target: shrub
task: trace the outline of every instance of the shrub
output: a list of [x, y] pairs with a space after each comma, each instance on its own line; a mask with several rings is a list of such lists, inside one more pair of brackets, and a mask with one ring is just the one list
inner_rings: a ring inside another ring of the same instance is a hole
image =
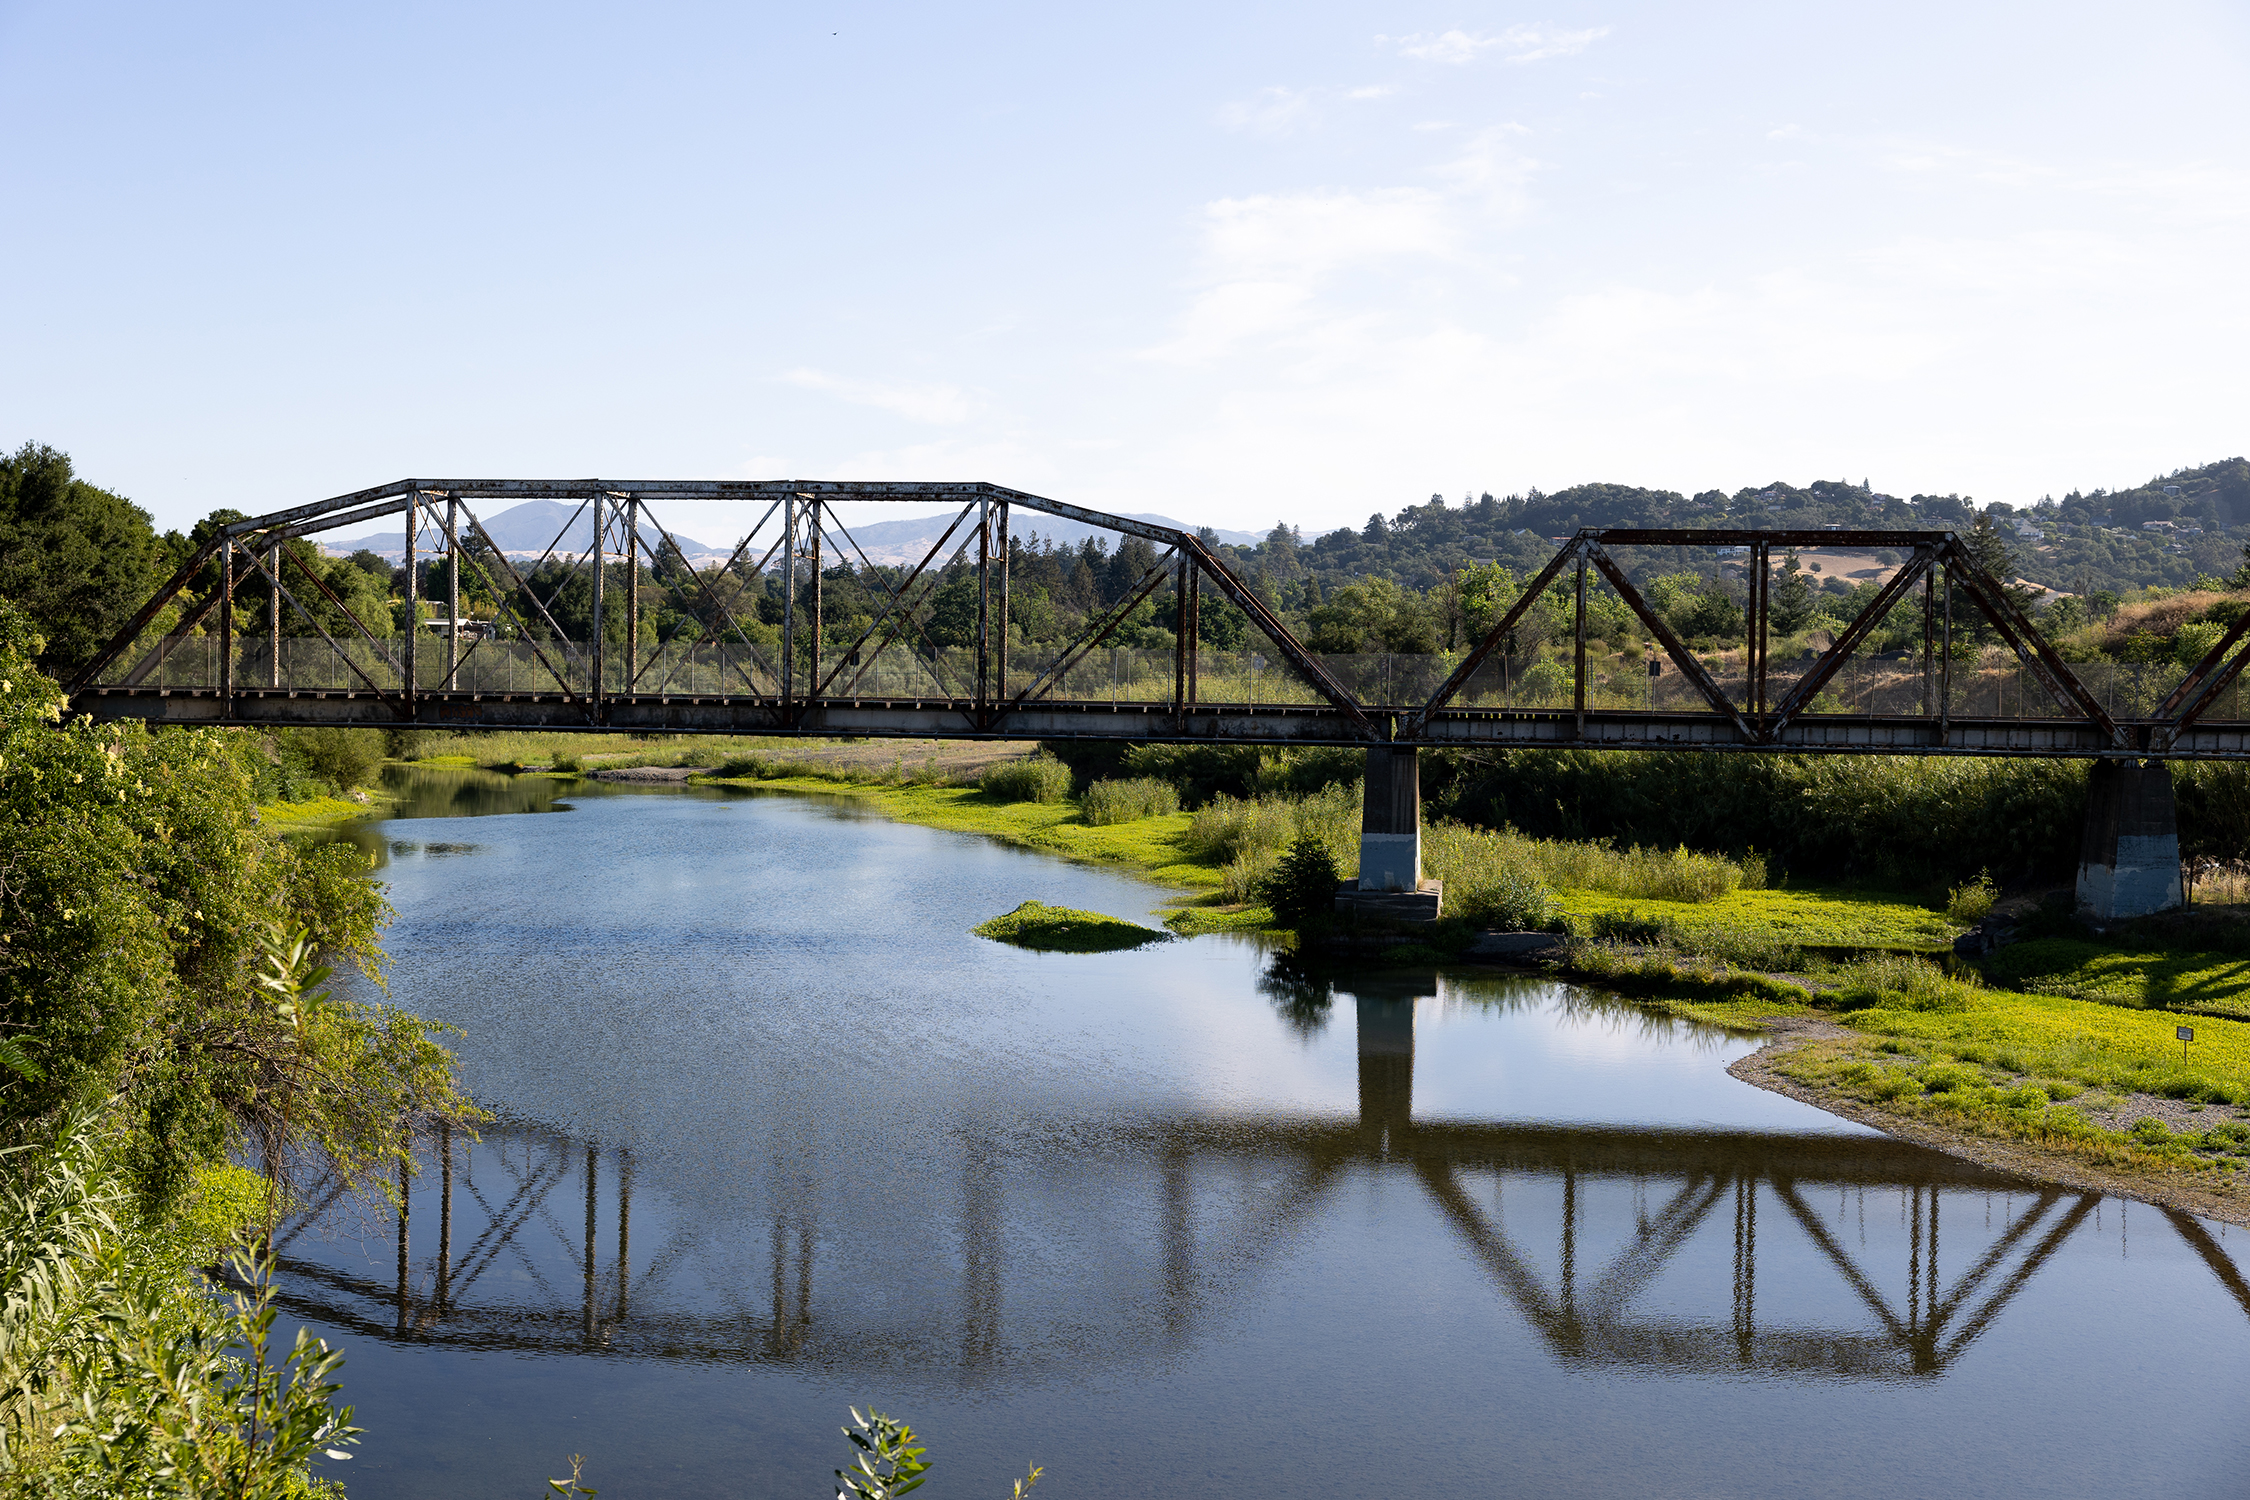
[[1441, 823], [1425, 831], [1423, 863], [1432, 876], [1445, 883], [1445, 906], [1448, 913], [1490, 927], [1506, 930], [1542, 930], [1553, 920], [1554, 894], [1533, 853], [1534, 843], [1512, 833], [1472, 829], [1459, 824]]
[[1081, 818], [1088, 825], [1105, 826], [1175, 813], [1180, 809], [1178, 792], [1167, 783], [1150, 778], [1135, 778], [1126, 780], [1098, 780], [1088, 787], [1081, 800]]
[[1949, 891], [1947, 913], [1948, 919], [1963, 926], [1973, 926], [1989, 916], [1997, 896], [1997, 889], [1988, 870], [1980, 873], [1975, 880]]
[[1315, 835], [1299, 834], [1287, 852], [1255, 886], [1256, 893], [1272, 911], [1277, 923], [1298, 928], [1331, 917], [1341, 874], [1326, 844]]
[[296, 759], [309, 777], [336, 792], [348, 791], [371, 779], [383, 758], [383, 731], [334, 727], [313, 727], [277, 731], [276, 742], [284, 757]]
[[1219, 794], [1194, 815], [1184, 840], [1189, 849], [1208, 860], [1231, 866], [1238, 861], [1261, 873], [1299, 836], [1316, 836], [1326, 845], [1341, 871], [1355, 871], [1362, 788], [1356, 783], [1330, 785], [1312, 796], [1294, 800], [1276, 795], [1244, 800]]
[[1003, 801], [1045, 803], [1059, 802], [1069, 792], [1072, 777], [1069, 769], [1053, 756], [1041, 752], [1024, 759], [996, 765], [988, 769], [979, 780], [984, 793]]

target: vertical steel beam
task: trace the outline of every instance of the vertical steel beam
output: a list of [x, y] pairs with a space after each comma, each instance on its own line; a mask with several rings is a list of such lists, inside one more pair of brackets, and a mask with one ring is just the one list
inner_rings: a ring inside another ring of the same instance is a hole
[[1587, 704], [1586, 660], [1587, 646], [1587, 598], [1588, 566], [1584, 550], [1581, 546], [1576, 570], [1574, 625], [1574, 649], [1575, 653], [1574, 690], [1575, 732], [1577, 738], [1584, 739]]
[[268, 637], [268, 686], [275, 689], [281, 687], [281, 592], [278, 585], [283, 543], [277, 539], [270, 550], [269, 567], [267, 623]]
[[410, 1253], [409, 1208], [410, 1175], [408, 1162], [402, 1159], [398, 1166], [399, 1205], [398, 1210], [396, 1311], [398, 1331], [404, 1332], [409, 1322]]
[[793, 493], [785, 500], [783, 548], [784, 611], [780, 695], [781, 706], [786, 719], [793, 694], [795, 650], [795, 616], [797, 529], [797, 498]]
[[411, 719], [416, 699], [418, 655], [418, 562], [417, 543], [421, 520], [421, 493], [417, 490], [407, 511], [404, 543], [405, 583], [404, 587], [406, 640], [403, 659], [405, 680], [402, 689], [402, 697]]
[[630, 1206], [632, 1187], [632, 1159], [628, 1148], [620, 1147], [617, 1172], [618, 1216], [618, 1250], [617, 1254], [618, 1284], [616, 1318], [622, 1324], [629, 1311], [630, 1250]]
[[437, 1306], [441, 1315], [448, 1308], [450, 1297], [450, 1214], [452, 1191], [452, 1146], [450, 1121], [440, 1125], [441, 1181], [440, 1232], [435, 1291]]
[[1767, 653], [1770, 647], [1769, 611], [1770, 607], [1770, 544], [1761, 542], [1752, 546], [1751, 610], [1749, 616], [1746, 655], [1745, 707], [1752, 715], [1762, 717], [1766, 710]]
[[1952, 609], [1953, 595], [1951, 569], [1949, 565], [1945, 570], [1940, 619], [1940, 651], [1938, 673], [1939, 700], [1937, 734], [1937, 743], [1942, 746], [1948, 743], [1950, 715], [1950, 689], [1952, 654]]
[[1191, 709], [1199, 703], [1200, 633], [1200, 562], [1191, 560], [1188, 567], [1187, 620], [1188, 657], [1187, 676], [1187, 703]]
[[585, 1152], [585, 1199], [582, 1326], [585, 1339], [591, 1343], [596, 1333], [595, 1292], [597, 1257], [596, 1249], [598, 1164], [598, 1147], [589, 1143]]
[[220, 575], [219, 668], [219, 704], [222, 721], [234, 718], [234, 643], [233, 596], [235, 581], [234, 558], [234, 542], [230, 537], [222, 546]]
[[822, 535], [824, 520], [824, 502], [814, 498], [808, 504], [810, 541], [809, 546], [811, 574], [811, 610], [807, 681], [807, 698], [816, 692], [820, 677], [824, 609]]
[[1936, 714], [1935, 687], [1937, 665], [1934, 652], [1935, 642], [1935, 571], [1925, 573], [1923, 581], [1923, 647], [1924, 683], [1923, 712], [1926, 717], [1934, 718]]
[[978, 571], [977, 666], [975, 680], [976, 715], [980, 723], [984, 722], [989, 709], [990, 607], [992, 550], [991, 546], [992, 502], [988, 499], [980, 502], [978, 534]]
[[998, 612], [995, 626], [996, 658], [994, 696], [1002, 701], [1008, 697], [1009, 628], [1011, 597], [1011, 577], [1010, 507], [1004, 500], [998, 504], [997, 548], [999, 575]]
[[592, 533], [588, 558], [592, 569], [591, 590], [592, 618], [589, 657], [590, 671], [589, 704], [592, 721], [599, 724], [604, 719], [605, 631], [605, 512], [610, 506], [604, 493], [596, 492], [592, 498]]
[[460, 560], [458, 526], [459, 502], [457, 497], [449, 496], [445, 526], [448, 566], [447, 586], [449, 623], [448, 628], [447, 669], [445, 686], [448, 693], [458, 691], [460, 598]]
[[[1172, 711], [1185, 720], [1188, 713], [1188, 570], [1193, 565], [1188, 560], [1188, 553], [1179, 553], [1179, 572], [1172, 583]], [[1186, 729], [1186, 722], [1181, 722], [1181, 729]]]
[[636, 691], [640, 670], [638, 648], [639, 590], [638, 535], [640, 500], [630, 497], [625, 504], [627, 581], [627, 673], [623, 691], [629, 694]]

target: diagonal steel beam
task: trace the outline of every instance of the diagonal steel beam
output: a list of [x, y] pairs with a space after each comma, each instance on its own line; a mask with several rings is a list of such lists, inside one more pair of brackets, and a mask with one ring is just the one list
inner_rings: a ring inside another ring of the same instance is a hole
[[[860, 559], [862, 567], [861, 579], [872, 577], [894, 603], [899, 597], [882, 573], [872, 562], [854, 536], [829, 512], [834, 530], [848, 542]], [[943, 684], [944, 680], [938, 659], [938, 649], [920, 622], [915, 620], [915, 629], [932, 653], [929, 662], [933, 678]], [[820, 699], [850, 659], [846, 654], [808, 697]]]
[[[224, 539], [221, 533], [210, 538], [191, 556], [135, 615], [66, 686], [65, 691], [73, 694], [87, 686], [98, 673], [105, 669], [133, 643], [162, 610], [195, 576], [209, 561]], [[207, 603], [197, 613], [197, 619], [211, 606]]]
[[1187, 551], [1202, 569], [1315, 689], [1335, 706], [1370, 740], [1381, 741], [1388, 737], [1367, 715], [1362, 707], [1254, 593], [1206, 548], [1199, 539], [1175, 531], [1180, 549]]
[[[257, 573], [266, 579], [270, 586], [318, 631], [321, 637], [332, 649], [367, 685], [380, 699], [396, 695], [387, 695], [374, 681], [342, 648], [320, 623], [285, 586], [278, 576], [278, 570], [270, 571], [253, 550], [244, 549]], [[290, 560], [298, 562], [300, 569], [305, 569], [308, 577], [314, 577], [301, 561], [292, 556]], [[282, 544], [277, 543], [272, 551], [278, 553], [282, 551]]]
[[2250, 653], [2235, 650], [2250, 630], [2250, 610], [2246, 610], [2159, 706], [2154, 717], [2170, 721], [2159, 728], [2157, 748], [2169, 748], [2180, 732], [2191, 726], [2250, 662]]
[[[687, 617], [696, 624], [697, 638], [689, 643], [689, 653], [704, 639], [713, 638], [711, 625], [694, 612], [692, 604], [671, 578], [658, 580], [687, 608]], [[744, 537], [726, 563], [715, 571], [722, 576], [730, 574], [746, 552], [747, 548], [781, 502], [776, 500]], [[673, 539], [664, 533], [663, 545], [668, 546], [680, 569], [695, 577], [716, 608], [716, 596]], [[741, 637], [745, 652], [753, 665], [761, 665], [754, 644], [730, 614], [720, 607], [719, 614]], [[752, 570], [752, 576], [762, 578], [766, 567], [774, 555], [788, 539], [785, 531], [769, 548]], [[670, 667], [656, 689], [657, 694], [662, 695], [688, 657], [684, 657]], [[764, 697], [758, 691], [754, 679], [745, 668], [743, 675], [753, 697]], [[660, 656], [665, 644], [660, 642], [658, 650], [642, 668], [643, 673]], [[643, 511], [662, 533], [662, 527], [644, 505]], [[676, 632], [670, 645], [678, 643], [680, 633]], [[658, 557], [663, 557], [663, 546], [659, 546]], [[725, 640], [719, 637], [722, 648]]]
[[1784, 698], [1765, 727], [1765, 740], [1772, 742], [1834, 676], [1857, 647], [1880, 624], [1914, 584], [1929, 570], [1938, 555], [1935, 547], [1921, 546], [1851, 623]]
[[1557, 552], [1546, 565], [1521, 591], [1516, 601], [1466, 656], [1428, 702], [1407, 719], [1400, 729], [1399, 739], [1418, 738], [1432, 717], [1448, 705], [1466, 685], [1490, 654], [1520, 622], [1578, 549], [1575, 543]]
[[1107, 638], [1155, 588], [1175, 560], [1175, 552], [1167, 551], [1144, 575], [1112, 611], [1099, 630], [1068, 651], [1044, 674], [979, 727], [988, 730], [994, 728], [1009, 715], [1035, 700], [1073, 665]]
[[1600, 570], [1630, 610], [1652, 631], [1680, 671], [1715, 707], [1729, 719], [1746, 742], [1755, 742], [1757, 737], [1739, 709], [1716, 684], [1702, 664], [1649, 605], [1602, 546], [1583, 532], [1581, 542], [1594, 565]]
[[[906, 602], [906, 596], [975, 507], [973, 499], [959, 513], [922, 560], [900, 584], [894, 596], [893, 606], [880, 615], [841, 657], [848, 661], [895, 614], [900, 615], [900, 623], [892, 625], [882, 641], [867, 656], [839, 696], [849, 697], [874, 660], [901, 632], [902, 625], [923, 601]], [[956, 696], [942, 675], [938, 675], [939, 686], [946, 688], [949, 697]]]
[[[511, 601], [511, 594], [503, 593], [473, 553], [468, 553], [468, 559], [500, 598], [500, 606], [516, 618], [525, 642], [563, 690], [566, 700], [576, 703], [585, 700], [571, 686], [566, 674], [555, 666], [540, 648], [527, 620]], [[494, 560], [509, 578], [513, 592], [538, 603], [489, 534], [481, 520], [464, 501], [461, 512], [468, 516], [471, 526], [490, 550]], [[542, 616], [561, 639], [562, 631], [542, 609]], [[414, 628], [414, 622], [409, 621], [409, 629]]]
[[2116, 723], [2024, 617], [1999, 586], [1956, 538], [1947, 544], [1942, 556], [1949, 573], [1958, 577], [1979, 609], [1983, 611], [2017, 656], [2060, 706], [2077, 708], [2082, 716], [2101, 730], [2113, 745], [2124, 746], [2127, 739]]

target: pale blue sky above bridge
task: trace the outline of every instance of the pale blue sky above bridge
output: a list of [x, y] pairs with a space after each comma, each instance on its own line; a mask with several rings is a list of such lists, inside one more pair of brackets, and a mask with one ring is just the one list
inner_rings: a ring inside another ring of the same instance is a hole
[[0, 442], [49, 441], [174, 525], [223, 503], [258, 511], [412, 474], [988, 479], [1083, 503], [1233, 526], [1350, 524], [1427, 496], [1604, 479], [1689, 489], [1825, 477], [2018, 501], [2242, 452], [2250, 322], [2250, 15], [2239, 5], [1340, 4], [585, 6], [0, 4], [0, 171], [14, 220], [0, 243]]

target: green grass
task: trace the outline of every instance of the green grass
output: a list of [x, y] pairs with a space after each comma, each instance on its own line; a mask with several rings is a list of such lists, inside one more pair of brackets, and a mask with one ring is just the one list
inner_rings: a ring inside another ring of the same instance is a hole
[[1117, 951], [1171, 939], [1169, 933], [1093, 912], [1048, 906], [1031, 900], [1008, 913], [980, 924], [971, 931], [982, 937], [1040, 951], [1079, 953]]
[[1183, 813], [1094, 828], [1081, 821], [1076, 803], [1001, 802], [977, 788], [846, 783], [808, 776], [771, 779], [735, 778], [723, 782], [770, 789], [854, 797], [901, 821], [984, 836], [1088, 864], [1132, 869], [1160, 883], [1195, 890], [1216, 890], [1222, 872], [1186, 845], [1184, 838], [1190, 819]]
[[297, 834], [324, 831], [361, 819], [382, 816], [387, 803], [379, 794], [371, 793], [369, 801], [363, 802], [343, 797], [322, 797], [300, 802], [264, 804], [257, 808], [260, 826], [277, 834]]
[[2012, 944], [1986, 957], [1980, 966], [1989, 977], [2008, 986], [2041, 994], [2133, 1007], [2170, 1009], [2211, 1015], [2250, 1018], [2250, 956], [2205, 950], [2154, 948], [2131, 944], [2117, 945], [2080, 937], [2043, 937]]
[[1897, 897], [1842, 888], [1806, 888], [1783, 890], [1739, 890], [1705, 901], [1687, 902], [1640, 899], [1581, 889], [1560, 892], [1560, 907], [1566, 920], [1590, 929], [1598, 918], [1638, 918], [1664, 927], [1684, 944], [1714, 943], [1745, 936], [1792, 946], [1932, 952], [1947, 949], [1960, 930], [1937, 912]]

